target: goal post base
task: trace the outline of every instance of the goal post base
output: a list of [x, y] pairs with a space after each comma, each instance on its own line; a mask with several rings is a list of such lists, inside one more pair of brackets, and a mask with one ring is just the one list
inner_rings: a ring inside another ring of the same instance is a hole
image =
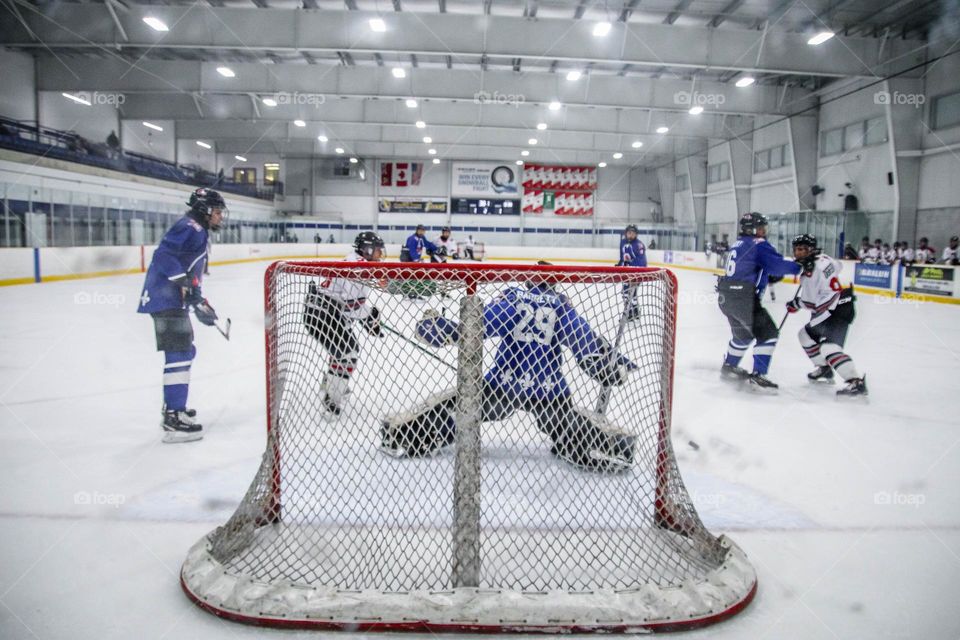
[[722, 564], [698, 580], [687, 580], [680, 586], [645, 585], [627, 590], [598, 589], [586, 592], [549, 591], [528, 592], [475, 588], [465, 588], [437, 591], [386, 592], [371, 589], [355, 591], [293, 583], [265, 583], [230, 574], [210, 553], [211, 543], [206, 537], [192, 547], [182, 567], [180, 583], [187, 596], [201, 608], [223, 618], [242, 623], [266, 627], [364, 632], [377, 631], [511, 633], [637, 633], [688, 630], [714, 624], [739, 613], [752, 601], [757, 589], [756, 572], [741, 549], [724, 535], [718, 541], [727, 552]]

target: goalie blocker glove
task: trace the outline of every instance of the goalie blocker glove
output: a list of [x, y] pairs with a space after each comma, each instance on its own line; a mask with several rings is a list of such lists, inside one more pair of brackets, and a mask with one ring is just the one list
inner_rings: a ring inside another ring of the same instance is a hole
[[630, 372], [638, 369], [637, 365], [622, 355], [613, 353], [612, 347], [606, 338], [598, 337], [599, 348], [596, 352], [584, 356], [578, 361], [578, 365], [582, 371], [604, 386], [620, 386], [625, 383]]

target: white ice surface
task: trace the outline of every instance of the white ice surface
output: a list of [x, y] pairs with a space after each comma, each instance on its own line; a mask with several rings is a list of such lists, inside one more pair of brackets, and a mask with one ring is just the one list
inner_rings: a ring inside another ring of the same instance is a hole
[[[214, 330], [196, 325], [198, 353], [190, 396], [206, 428], [203, 442], [164, 446], [158, 426], [162, 356], [154, 350], [151, 320], [134, 312], [142, 278], [131, 276], [2, 288], [0, 296], [0, 638], [209, 638], [316, 637], [320, 634], [266, 631], [219, 620], [193, 606], [180, 591], [177, 573], [189, 547], [230, 515], [256, 470], [264, 443], [262, 276], [266, 263], [215, 268], [204, 289], [219, 311], [233, 318], [232, 340], [226, 343]], [[711, 297], [712, 275], [680, 271], [681, 298], [674, 406], [674, 442], [683, 476], [705, 522], [714, 533], [727, 533], [748, 555], [759, 573], [759, 593], [748, 609], [724, 624], [684, 635], [699, 638], [960, 638], [960, 424], [955, 393], [960, 391], [960, 307], [862, 297], [846, 350], [867, 375], [872, 395], [868, 403], [837, 402], [833, 387], [811, 387], [803, 376], [810, 367], [794, 336], [802, 321], [789, 319], [770, 375], [782, 385], [778, 397], [759, 397], [732, 389], [716, 377], [729, 332]], [[93, 304], [76, 304], [80, 292], [90, 293]], [[777, 292], [783, 301], [792, 291], [783, 284]]]

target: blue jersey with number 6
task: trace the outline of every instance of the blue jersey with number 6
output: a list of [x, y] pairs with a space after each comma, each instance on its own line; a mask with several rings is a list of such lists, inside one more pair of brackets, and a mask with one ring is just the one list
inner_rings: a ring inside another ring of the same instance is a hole
[[501, 337], [494, 365], [484, 377], [489, 384], [511, 394], [547, 398], [569, 395], [569, 390], [562, 372], [564, 346], [570, 348], [577, 359], [597, 352], [601, 347], [588, 322], [577, 313], [566, 297], [545, 287], [529, 289], [511, 287], [484, 308], [484, 325], [485, 337]]
[[759, 296], [763, 294], [768, 282], [768, 276], [780, 276], [796, 274], [802, 269], [798, 263], [784, 259], [782, 255], [768, 242], [764, 238], [744, 235], [739, 237], [737, 241], [729, 250], [726, 271], [726, 279], [753, 283]]

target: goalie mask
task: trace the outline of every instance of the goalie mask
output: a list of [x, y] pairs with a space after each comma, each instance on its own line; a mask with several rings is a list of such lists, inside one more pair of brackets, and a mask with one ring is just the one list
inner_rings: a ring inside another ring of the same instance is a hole
[[214, 231], [219, 230], [223, 220], [227, 219], [228, 211], [224, 200], [219, 192], [206, 188], [197, 188], [191, 195], [187, 203], [190, 208], [187, 214], [193, 218], [205, 228]]
[[[549, 277], [543, 274], [535, 273], [525, 282], [525, 285], [528, 290], [537, 290], [547, 292], [556, 293], [556, 283], [551, 281]], [[552, 263], [540, 259], [537, 263], [538, 266], [552, 266]]]

